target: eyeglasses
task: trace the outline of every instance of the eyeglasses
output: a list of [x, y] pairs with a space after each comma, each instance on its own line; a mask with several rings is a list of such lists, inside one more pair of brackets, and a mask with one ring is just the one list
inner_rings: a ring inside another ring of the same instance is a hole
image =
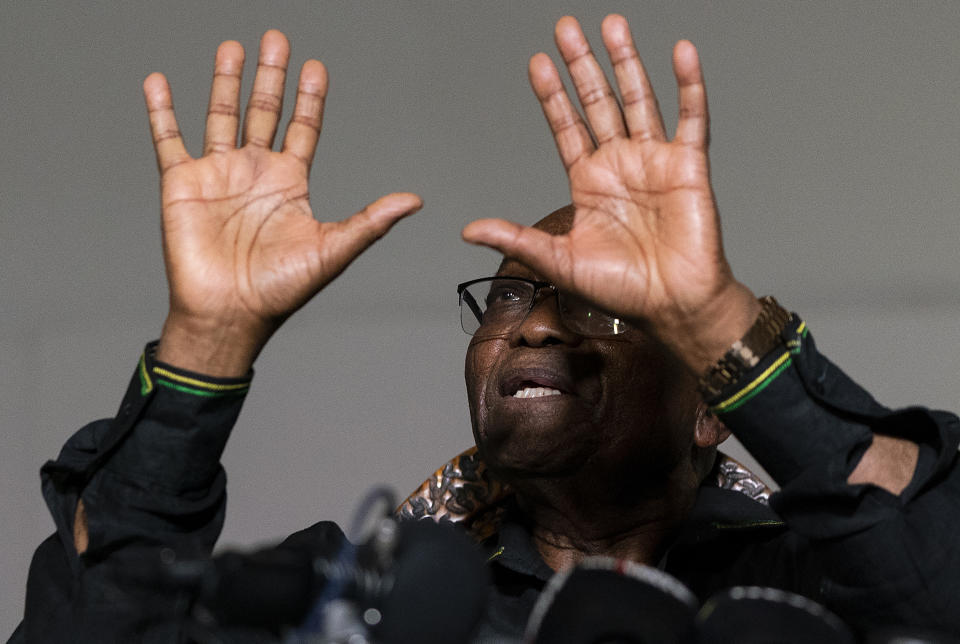
[[604, 312], [585, 301], [562, 291], [551, 283], [510, 276], [499, 276], [475, 279], [458, 285], [461, 326], [466, 333], [472, 336], [500, 335], [512, 331], [520, 325], [533, 308], [542, 289], [549, 289], [557, 296], [560, 319], [566, 328], [575, 333], [588, 336], [611, 336], [625, 333], [629, 327], [620, 319]]

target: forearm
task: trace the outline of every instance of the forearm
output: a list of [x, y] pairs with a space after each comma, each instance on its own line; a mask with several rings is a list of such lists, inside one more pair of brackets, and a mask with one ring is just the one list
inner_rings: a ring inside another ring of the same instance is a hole
[[[249, 378], [217, 378], [186, 371], [154, 359], [148, 345], [118, 415], [97, 448], [97, 464], [85, 468], [86, 483], [81, 497], [89, 526], [116, 521], [116, 526], [104, 527], [109, 542], [110, 529], [125, 531], [131, 524], [149, 526], [147, 539], [161, 539], [164, 532], [179, 535], [198, 531], [209, 532], [203, 540], [211, 545], [220, 529], [210, 530], [209, 522], [220, 524], [214, 517], [221, 514], [225, 482], [219, 459], [249, 387]], [[97, 547], [97, 534], [91, 533], [91, 547]]]
[[[168, 532], [204, 543], [200, 550], [212, 547], [222, 523], [224, 486], [219, 458], [239, 410], [249, 381], [217, 382], [146, 357], [138, 367], [139, 392], [126, 395], [119, 414], [99, 437], [93, 437], [86, 449], [96, 450], [97, 462], [82, 465], [73, 475], [82, 488], [77, 499], [72, 530], [74, 548], [83, 555], [90, 546], [91, 521], [98, 536], [94, 544], [109, 548], [117, 529], [129, 540], [139, 528], [151, 539], [162, 540], [161, 534]], [[48, 465], [51, 471], [63, 465], [61, 460]]]
[[[787, 351], [785, 344], [790, 342], [777, 332], [788, 314], [773, 301], [766, 301], [763, 315], [758, 315], [760, 307], [758, 300], [744, 287], [734, 284], [733, 293], [723, 298], [729, 305], [720, 307], [718, 311], [706, 311], [706, 321], [679, 334], [672, 348], [701, 379], [701, 385], [708, 392], [730, 377], [731, 369], [741, 368], [743, 360], [747, 357], [763, 359], [765, 353], [772, 366], [783, 368], [794, 363], [791, 353], [800, 353], [801, 336], [794, 340], [795, 352]], [[911, 480], [916, 467], [918, 450], [916, 443], [906, 438], [876, 433], [846, 481], [852, 484], [872, 484], [898, 495]], [[757, 368], [752, 377], [740, 376], [738, 385], [726, 392], [726, 398], [745, 395], [744, 388], [764, 371]], [[858, 389], [849, 379], [840, 388], [849, 390]], [[811, 342], [807, 352], [815, 360], [819, 357]], [[741, 341], [736, 352], [732, 349], [733, 341], [730, 337]], [[722, 409], [725, 396], [715, 401]], [[699, 312], [692, 318], [704, 318], [703, 312]], [[723, 356], [729, 351], [733, 357]], [[696, 350], [706, 347], [709, 351]]]
[[166, 593], [156, 586], [156, 579], [139, 581], [124, 576], [138, 566], [158, 565], [160, 549], [169, 548], [182, 557], [199, 557], [210, 553], [222, 527], [225, 504], [225, 477], [218, 461], [249, 384], [248, 379], [206, 379], [154, 361], [148, 348], [134, 375], [116, 418], [89, 424], [70, 438], [56, 461], [48, 462], [43, 469], [43, 492], [58, 532], [39, 548], [31, 566], [25, 628], [38, 641], [46, 641], [39, 634], [79, 628], [81, 622], [108, 628], [104, 633], [116, 633], [146, 616], [145, 609], [163, 605], [171, 616], [180, 604], [176, 593]]
[[882, 488], [895, 495], [900, 495], [912, 479], [918, 462], [919, 446], [911, 440], [874, 433], [873, 441], [847, 479], [850, 485], [871, 484]]
[[826, 575], [820, 584], [825, 603], [848, 620], [864, 627], [887, 623], [910, 624], [952, 630], [959, 628], [955, 584], [960, 572], [960, 556], [949, 545], [955, 532], [955, 518], [960, 510], [960, 473], [955, 462], [960, 439], [960, 421], [956, 416], [917, 407], [895, 410], [885, 408], [818, 352], [804, 324], [794, 318], [785, 335], [785, 350], [764, 360], [737, 388], [709, 401], [713, 410], [782, 487], [769, 501], [791, 530], [805, 537]]
[[[838, 368], [819, 353], [804, 323], [794, 317], [784, 334], [784, 348], [769, 355], [738, 383], [709, 402], [713, 412], [727, 425], [783, 488], [778, 501], [788, 513], [794, 508], [805, 508], [799, 519], [805, 521], [814, 514], [805, 510], [824, 507], [824, 516], [839, 516], [845, 506], [850, 512], [850, 521], [843, 527], [834, 521], [818, 524], [818, 519], [809, 519], [812, 532], [852, 529], [856, 521], [875, 521], [927, 487], [950, 466], [943, 460], [957, 451], [958, 432], [934, 413], [920, 408], [892, 411], [882, 406]], [[874, 507], [867, 513], [854, 513], [866, 496], [904, 494], [903, 498]]]

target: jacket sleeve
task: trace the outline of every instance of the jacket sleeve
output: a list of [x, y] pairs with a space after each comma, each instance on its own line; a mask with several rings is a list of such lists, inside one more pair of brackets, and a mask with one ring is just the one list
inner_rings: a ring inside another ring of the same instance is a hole
[[[912, 625], [960, 633], [960, 550], [952, 540], [960, 523], [960, 473], [956, 464], [960, 432], [960, 420], [952, 414], [915, 407], [892, 410], [883, 407], [819, 352], [804, 322], [794, 316], [783, 333], [784, 349], [768, 356], [739, 383], [710, 402], [711, 408], [782, 487], [771, 499], [771, 504], [793, 530], [808, 538], [826, 573], [821, 583], [821, 595], [833, 609], [861, 629], [887, 624]], [[846, 481], [877, 433], [907, 439], [919, 444], [918, 464], [909, 486], [898, 496], [870, 484], [850, 485]]]
[[[218, 461], [250, 385], [250, 379], [216, 379], [180, 370], [154, 360], [155, 342], [144, 350], [115, 418], [87, 424], [69, 439], [56, 460], [46, 463], [41, 471], [43, 494], [57, 529], [35, 552], [28, 578], [25, 618], [16, 636], [30, 642], [87, 641], [177, 641], [176, 620], [187, 608], [189, 597], [174, 587], [164, 588], [156, 581], [162, 566], [173, 558], [195, 558], [209, 555], [222, 527], [225, 507], [225, 473]], [[74, 545], [74, 522], [80, 500], [85, 510], [88, 547], [80, 555]]]

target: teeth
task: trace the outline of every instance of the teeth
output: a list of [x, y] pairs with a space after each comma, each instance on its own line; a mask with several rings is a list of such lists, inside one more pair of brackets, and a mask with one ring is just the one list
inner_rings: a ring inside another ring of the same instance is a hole
[[549, 396], [557, 396], [562, 395], [561, 391], [555, 389], [544, 387], [525, 387], [516, 392], [513, 397], [518, 398], [535, 398]]

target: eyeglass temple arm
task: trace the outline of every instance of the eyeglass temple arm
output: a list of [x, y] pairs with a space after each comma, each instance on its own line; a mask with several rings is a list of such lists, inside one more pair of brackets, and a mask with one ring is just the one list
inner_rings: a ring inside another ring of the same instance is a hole
[[468, 290], [464, 290], [461, 294], [461, 300], [465, 301], [475, 316], [478, 322], [482, 322], [483, 314], [475, 299]]

